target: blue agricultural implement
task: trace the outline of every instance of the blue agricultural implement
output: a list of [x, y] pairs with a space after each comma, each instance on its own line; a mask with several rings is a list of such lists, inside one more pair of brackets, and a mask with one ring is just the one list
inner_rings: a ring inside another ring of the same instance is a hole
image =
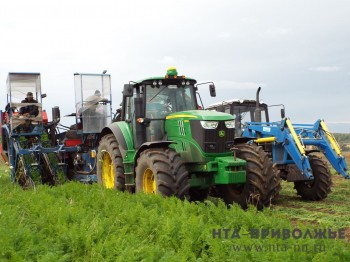
[[77, 149], [66, 154], [66, 160], [68, 167], [67, 179], [72, 179], [87, 183], [93, 182], [97, 182], [96, 168], [97, 164], [97, 151], [99, 140], [99, 136], [102, 129], [112, 121], [112, 114], [111, 79], [109, 74], [82, 74], [76, 73], [74, 76], [75, 98], [75, 112], [67, 116], [75, 117], [75, 124], [69, 127], [65, 133], [61, 134], [60, 138], [63, 138], [63, 142], [66, 147], [69, 147]]
[[11, 179], [15, 182], [19, 183], [23, 188], [31, 188], [38, 184], [47, 184], [54, 185], [60, 182], [58, 174], [60, 169], [64, 174], [65, 165], [63, 155], [70, 149], [56, 143], [54, 139], [50, 141], [54, 136], [56, 126], [59, 121], [59, 111], [58, 106], [52, 109], [54, 120], [48, 123], [47, 113], [42, 108], [42, 98], [47, 96], [41, 93], [41, 79], [39, 73], [9, 73], [7, 81], [7, 105], [4, 112], [0, 111], [0, 115], [2, 127], [0, 133], [1, 140], [0, 153], [2, 161], [9, 165], [11, 172]]
[[227, 112], [235, 116], [235, 120], [236, 134], [243, 138], [252, 139], [250, 141], [263, 147], [266, 152], [270, 153], [271, 158], [280, 171], [280, 177], [290, 182], [294, 182], [298, 195], [307, 200], [322, 200], [328, 196], [332, 182], [330, 170], [324, 159], [325, 157], [335, 170], [345, 178], [350, 179], [349, 171], [345, 159], [337, 142], [323, 120], [318, 120], [313, 124], [293, 124], [289, 118], [285, 118], [284, 106], [281, 112], [282, 120], [277, 122], [269, 122], [268, 105], [259, 103], [259, 88], [256, 96], [256, 100], [230, 100], [214, 104], [208, 107], [209, 110], [215, 110]]
[[98, 136], [103, 127], [111, 122], [111, 96], [110, 75], [104, 74], [75, 74], [74, 78], [76, 106], [76, 112], [69, 115], [75, 117], [75, 124], [69, 128], [60, 124], [60, 111], [57, 106], [52, 109], [53, 121], [48, 122], [47, 113], [42, 108], [42, 98], [46, 96], [41, 94], [41, 82], [39, 73], [9, 73], [7, 84], [7, 105], [4, 113], [0, 111], [2, 127], [0, 131], [1, 142], [0, 147], [0, 159], [10, 167], [12, 180], [19, 183], [24, 188], [29, 188], [41, 183], [53, 185], [63, 182], [68, 179], [84, 182], [97, 182], [96, 169], [96, 155], [98, 144]]

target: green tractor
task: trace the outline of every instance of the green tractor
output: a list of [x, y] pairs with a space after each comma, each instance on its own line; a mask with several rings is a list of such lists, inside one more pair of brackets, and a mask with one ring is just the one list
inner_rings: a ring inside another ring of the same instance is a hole
[[[248, 139], [244, 138], [235, 139], [234, 118], [229, 114], [212, 111], [198, 110], [197, 95], [198, 85], [194, 79], [178, 75], [175, 67], [170, 67], [165, 76], [149, 78], [124, 85], [122, 106], [119, 121], [113, 123], [102, 129], [98, 150], [97, 173], [98, 182], [106, 188], [112, 188], [124, 191], [135, 192], [142, 192], [167, 196], [174, 196], [192, 201], [202, 201], [207, 197], [211, 189], [228, 204], [237, 203], [246, 208], [249, 203], [256, 205], [260, 209], [269, 205], [276, 192], [278, 185], [277, 171], [268, 155], [259, 146], [247, 144]], [[215, 85], [211, 83], [209, 87], [211, 96], [215, 96]]]

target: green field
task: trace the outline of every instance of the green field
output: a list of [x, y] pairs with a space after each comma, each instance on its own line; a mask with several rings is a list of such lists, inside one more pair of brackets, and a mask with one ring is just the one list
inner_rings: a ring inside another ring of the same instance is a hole
[[[333, 191], [326, 200], [319, 202], [306, 202], [297, 197], [290, 183], [284, 183], [280, 199], [272, 207], [258, 213], [253, 206], [245, 212], [237, 206], [227, 209], [223, 203], [214, 198], [202, 203], [183, 202], [176, 199], [142, 194], [132, 194], [103, 189], [96, 184], [88, 185], [71, 182], [58, 187], [38, 186], [35, 191], [23, 191], [19, 186], [11, 184], [5, 167], [0, 168], [0, 260], [19, 261], [23, 260], [58, 261], [226, 261], [350, 261], [350, 199], [350, 182], [335, 175]], [[338, 230], [344, 228], [345, 239], [310, 238], [306, 233], [315, 230]], [[284, 230], [291, 232], [298, 228], [302, 234], [301, 238], [277, 236], [262, 238], [261, 232]], [[249, 235], [259, 229], [259, 237]]]
[[345, 151], [347, 151], [348, 154], [350, 150], [350, 134], [346, 133], [335, 133], [333, 134], [342, 150]]

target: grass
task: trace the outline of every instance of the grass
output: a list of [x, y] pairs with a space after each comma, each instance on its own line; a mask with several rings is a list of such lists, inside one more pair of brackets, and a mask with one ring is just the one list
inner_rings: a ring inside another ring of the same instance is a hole
[[[350, 202], [350, 180], [346, 180], [341, 175], [333, 174], [333, 182], [332, 191], [325, 200], [317, 202], [302, 201], [299, 196], [297, 196], [293, 187], [293, 183], [282, 182], [282, 189], [281, 196], [277, 201], [275, 209], [286, 217], [295, 223], [303, 223], [336, 228], [348, 228], [348, 239], [350, 242], [350, 222], [349, 218], [350, 214], [349, 210]], [[345, 152], [344, 156], [346, 159], [348, 166], [350, 166], [350, 152]]]
[[[102, 261], [106, 260], [121, 261], [294, 261], [350, 261], [349, 227], [350, 181], [334, 175], [333, 192], [322, 202], [306, 202], [297, 197], [291, 183], [284, 183], [280, 199], [272, 207], [258, 213], [253, 206], [245, 212], [235, 205], [229, 209], [220, 201], [216, 203], [209, 201], [202, 203], [191, 203], [173, 198], [165, 198], [150, 195], [121, 193], [116, 191], [103, 189], [96, 184], [88, 185], [71, 182], [58, 187], [38, 186], [35, 191], [30, 190], [24, 191], [18, 186], [11, 183], [8, 177], [8, 170], [2, 166], [0, 172], [0, 260], [21, 261]], [[253, 229], [285, 229], [292, 230], [299, 227], [304, 233], [308, 229], [335, 229], [346, 228], [347, 239], [313, 239], [308, 237], [299, 239], [265, 238], [251, 238], [249, 232]], [[219, 229], [230, 229], [229, 237], [225, 238], [223, 232], [221, 238], [213, 237], [213, 229], [217, 233]], [[245, 250], [237, 251], [233, 247], [259, 245], [263, 250]], [[306, 245], [311, 250], [296, 252], [293, 247]], [[240, 238], [230, 238], [233, 229], [239, 230]], [[284, 245], [288, 248], [283, 251], [270, 250], [279, 245]], [[322, 252], [312, 249], [316, 245], [325, 247]]]
[[282, 182], [283, 189], [281, 195], [276, 204], [275, 209], [286, 217], [286, 219], [290, 219], [296, 223], [311, 224], [318, 226], [325, 226], [331, 228], [350, 228], [349, 212], [350, 198], [350, 181], [346, 180], [338, 175], [333, 177], [333, 182], [332, 191], [326, 199], [322, 201], [316, 202], [302, 201], [299, 196], [297, 196], [293, 187], [293, 183]]

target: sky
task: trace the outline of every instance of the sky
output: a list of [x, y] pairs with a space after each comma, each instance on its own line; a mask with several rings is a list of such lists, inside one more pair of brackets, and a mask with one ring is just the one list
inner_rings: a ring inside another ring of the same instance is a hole
[[[194, 78], [199, 82], [211, 81], [215, 82], [217, 97], [210, 97], [208, 87], [199, 88], [205, 106], [215, 102], [231, 99], [254, 99], [257, 87], [262, 86], [260, 97], [266, 104], [284, 104], [287, 116], [294, 123], [314, 123], [318, 119], [324, 119], [332, 132], [350, 133], [350, 1], [344, 0], [263, 0], [190, 0], [166, 1], [158, 0], [140, 1], [130, 0], [126, 1], [108, 0], [101, 1], [79, 0], [48, 1], [44, 0], [18, 1], [0, 1], [0, 99], [1, 110], [6, 106], [6, 80], [9, 72], [41, 72], [42, 91], [47, 94], [42, 106], [50, 113], [53, 106], [60, 106], [62, 116], [74, 112], [74, 73], [101, 73], [105, 69], [112, 77], [113, 111], [118, 107], [122, 99], [121, 92], [125, 83], [147, 77], [164, 75], [168, 66], [176, 66], [179, 74]], [[279, 120], [278, 109], [272, 109], [272, 120]], [[64, 117], [61, 124], [67, 124], [70, 120]]]

